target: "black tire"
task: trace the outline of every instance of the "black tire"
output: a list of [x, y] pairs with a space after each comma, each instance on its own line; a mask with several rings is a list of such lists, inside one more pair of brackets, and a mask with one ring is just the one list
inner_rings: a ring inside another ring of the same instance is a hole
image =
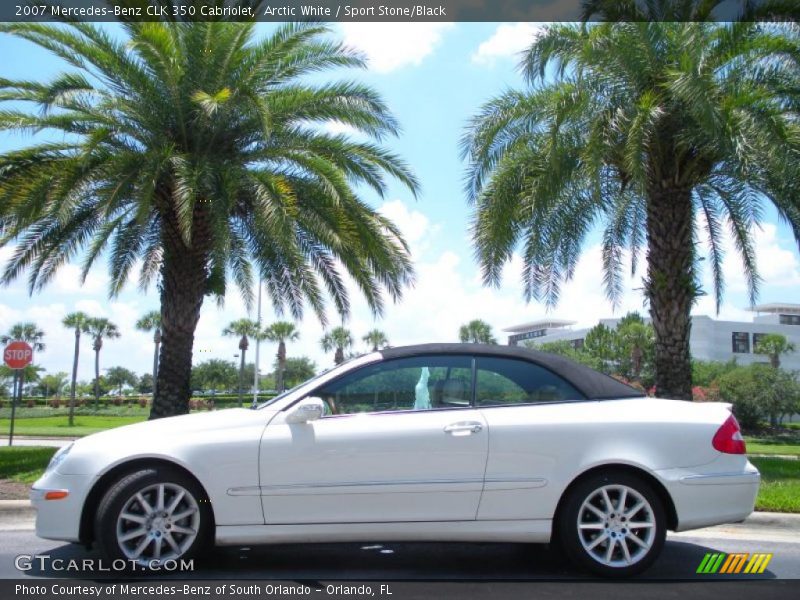
[[[662, 551], [666, 535], [666, 516], [662, 500], [649, 483], [634, 475], [622, 472], [608, 472], [591, 475], [580, 481], [570, 489], [558, 517], [556, 528], [559, 544], [569, 559], [578, 566], [602, 577], [628, 577], [643, 572], [652, 565]], [[587, 501], [605, 513], [604, 502], [597, 504], [605, 487], [611, 501], [611, 519], [602, 519], [589, 509], [582, 508]], [[623, 500], [629, 513], [639, 502], [630, 503], [637, 498], [636, 493], [648, 503], [633, 515], [637, 518], [625, 517], [626, 511], [619, 513], [618, 503]], [[652, 522], [652, 527], [636, 528], [636, 524]], [[609, 545], [612, 553], [610, 561], [606, 559]], [[626, 560], [624, 545], [633, 562]], [[635, 535], [646, 547], [632, 539]], [[635, 526], [631, 528], [625, 528], [632, 520]], [[584, 525], [585, 529], [579, 528], [579, 518]], [[594, 550], [586, 548], [597, 542]], [[623, 487], [628, 489], [623, 497], [622, 492]]]
[[[168, 467], [156, 466], [129, 473], [118, 480], [107, 490], [99, 504], [95, 518], [95, 537], [102, 555], [111, 561], [124, 560], [131, 570], [147, 568], [145, 555], [139, 563], [123, 550], [123, 543], [118, 538], [118, 520], [123, 510], [138, 492], [144, 492], [149, 495], [157, 492], [147, 490], [163, 484], [172, 488], [179, 486], [187, 493], [180, 506], [186, 506], [190, 496], [196, 507], [199, 521], [193, 516], [185, 519], [193, 518], [196, 534], [192, 542], [185, 537], [186, 549], [169, 558], [188, 560], [202, 555], [212, 548], [214, 528], [212, 511], [206, 494], [196, 481], [182, 472]], [[181, 534], [175, 533], [172, 539], [181, 539]], [[184, 520], [179, 523], [185, 526], [188, 521]]]

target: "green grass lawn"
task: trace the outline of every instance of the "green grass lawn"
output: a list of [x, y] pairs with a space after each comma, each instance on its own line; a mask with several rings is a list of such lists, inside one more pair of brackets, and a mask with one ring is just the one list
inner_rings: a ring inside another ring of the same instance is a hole
[[800, 432], [787, 432], [778, 434], [764, 434], [756, 436], [745, 436], [748, 454], [790, 455], [796, 456], [800, 456]]
[[9, 479], [27, 484], [31, 484], [40, 477], [57, 448], [41, 447], [0, 447], [0, 479]]
[[750, 458], [751, 462], [761, 471], [762, 481], [756, 504], [756, 510], [800, 513], [800, 460], [773, 458]]
[[[15, 420], [15, 435], [36, 436], [82, 436], [120, 426], [143, 421], [147, 419], [146, 415], [121, 417], [117, 416], [83, 416], [75, 416], [74, 427], [69, 427], [67, 417], [62, 416], [52, 417], [21, 418]], [[10, 423], [10, 419], [0, 419], [0, 435], [8, 435]]]

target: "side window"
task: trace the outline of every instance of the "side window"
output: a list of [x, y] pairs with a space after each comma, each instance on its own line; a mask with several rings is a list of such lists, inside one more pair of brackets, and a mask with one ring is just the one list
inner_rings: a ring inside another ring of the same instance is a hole
[[414, 357], [391, 360], [365, 366], [316, 390], [313, 395], [321, 397], [327, 406], [326, 415], [343, 415], [359, 413], [439, 409], [471, 406], [472, 357], [459, 355], [447, 356], [438, 355]]
[[585, 397], [569, 383], [545, 368], [524, 360], [489, 357], [477, 357], [477, 366], [476, 406], [498, 406], [566, 401], [583, 399]]

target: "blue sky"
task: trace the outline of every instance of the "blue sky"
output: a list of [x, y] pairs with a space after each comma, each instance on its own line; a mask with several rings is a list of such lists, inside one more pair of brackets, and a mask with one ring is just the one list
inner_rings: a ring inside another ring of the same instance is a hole
[[[590, 236], [573, 282], [564, 287], [560, 304], [548, 313], [541, 303], [524, 304], [521, 293], [519, 259], [511, 261], [500, 289], [483, 288], [468, 235], [469, 210], [462, 188], [464, 164], [459, 157], [458, 142], [467, 121], [481, 103], [505, 89], [523, 85], [516, 68], [517, 54], [537, 30], [532, 24], [464, 23], [358, 23], [333, 26], [334, 34], [367, 54], [370, 70], [336, 74], [369, 83], [381, 93], [404, 128], [401, 136], [386, 143], [410, 163], [422, 183], [422, 192], [415, 201], [405, 189], [393, 184], [385, 200], [367, 195], [368, 200], [399, 224], [411, 244], [418, 282], [399, 305], [388, 305], [384, 318], [375, 321], [363, 302], [355, 296], [353, 316], [347, 323], [362, 349], [361, 336], [374, 326], [384, 330], [394, 345], [435, 341], [456, 341], [459, 325], [475, 317], [491, 323], [502, 340], [501, 328], [548, 315], [577, 321], [578, 326], [595, 324], [599, 318], [623, 314], [628, 310], [644, 310], [639, 277], [629, 279], [621, 308], [614, 312], [604, 297], [597, 235]], [[106, 342], [101, 358], [103, 367], [122, 365], [141, 373], [149, 370], [152, 352], [149, 336], [135, 331], [133, 324], [138, 316], [158, 306], [155, 288], [144, 295], [132, 284], [118, 298], [108, 299], [106, 265], [98, 265], [83, 286], [77, 279], [77, 266], [66, 266], [45, 292], [29, 297], [23, 279], [0, 291], [0, 332], [21, 320], [33, 320], [45, 329], [47, 348], [35, 360], [49, 371], [70, 371], [73, 336], [59, 325], [64, 315], [77, 309], [110, 318], [122, 329], [122, 338]], [[761, 229], [754, 232], [763, 283], [760, 302], [800, 301], [800, 259], [789, 230], [767, 209]], [[213, 301], [206, 301], [197, 332], [194, 362], [213, 357], [233, 360], [237, 341], [220, 337], [226, 323], [247, 315], [242, 301], [231, 293], [220, 310]], [[0, 77], [44, 79], [63, 70], [61, 62], [31, 44], [0, 34]], [[730, 243], [725, 265], [727, 291], [720, 319], [751, 320], [740, 265]], [[310, 316], [300, 326], [302, 339], [289, 349], [289, 355], [309, 355], [323, 368], [333, 360], [318, 348], [323, 327]], [[92, 378], [91, 345], [85, 341], [79, 379]], [[31, 140], [0, 132], [0, 151], [19, 146]], [[694, 313], [714, 316], [713, 300], [707, 296], [699, 300]], [[276, 348], [262, 345], [262, 370], [268, 369]], [[265, 305], [264, 322], [276, 319], [269, 305]], [[0, 250], [0, 269], [10, 249]]]

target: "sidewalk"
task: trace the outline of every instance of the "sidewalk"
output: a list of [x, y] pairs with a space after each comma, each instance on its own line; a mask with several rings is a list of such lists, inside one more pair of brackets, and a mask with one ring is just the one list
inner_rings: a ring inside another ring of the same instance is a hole
[[[15, 435], [13, 439], [13, 446], [17, 446], [62, 447], [67, 445], [79, 437], [63, 437], [41, 438]], [[0, 446], [8, 447], [8, 436], [0, 437]]]

